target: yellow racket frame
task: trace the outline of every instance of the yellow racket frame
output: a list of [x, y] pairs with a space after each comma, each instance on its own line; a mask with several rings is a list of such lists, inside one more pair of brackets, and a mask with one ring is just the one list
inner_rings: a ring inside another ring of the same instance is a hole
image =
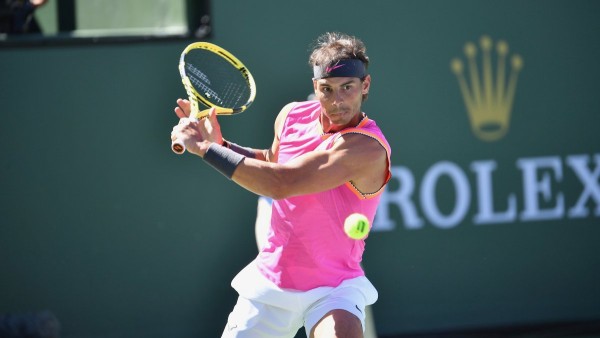
[[[247, 109], [254, 100], [256, 95], [256, 85], [253, 76], [240, 60], [223, 48], [214, 44], [206, 42], [195, 42], [187, 46], [183, 51], [180, 57], [179, 70], [184, 87], [188, 95], [191, 105], [190, 119], [200, 119], [207, 116], [210, 109], [214, 107], [218, 115], [231, 115], [240, 113]], [[218, 55], [227, 61], [241, 73], [248, 82], [250, 91], [250, 96], [248, 100], [243, 106], [235, 108], [223, 107], [217, 105], [211, 102], [197, 92], [192, 85], [190, 79], [185, 74], [185, 65], [184, 58], [189, 51], [200, 48], [208, 50]], [[209, 109], [199, 110], [198, 101]]]

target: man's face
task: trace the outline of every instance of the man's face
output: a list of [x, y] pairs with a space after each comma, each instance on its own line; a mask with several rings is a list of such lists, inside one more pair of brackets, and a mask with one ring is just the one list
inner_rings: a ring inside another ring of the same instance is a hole
[[361, 118], [361, 107], [363, 94], [367, 94], [370, 84], [370, 76], [367, 76], [364, 81], [354, 77], [334, 77], [315, 80], [313, 81], [316, 97], [320, 101], [322, 108], [322, 120], [324, 131], [337, 131], [349, 126], [355, 126]]

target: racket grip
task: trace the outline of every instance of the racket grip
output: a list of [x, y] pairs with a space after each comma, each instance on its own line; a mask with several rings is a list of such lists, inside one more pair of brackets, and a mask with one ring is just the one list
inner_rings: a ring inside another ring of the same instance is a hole
[[[171, 147], [172, 151], [177, 154], [180, 155], [184, 153], [185, 153], [186, 149], [185, 144], [179, 140], [176, 140], [172, 142]], [[188, 120], [192, 122], [198, 122], [198, 118], [194, 116], [195, 117], [190, 116], [189, 118], [188, 116]]]
[[184, 144], [178, 140], [176, 140], [172, 142], [171, 148], [173, 152], [179, 155], [183, 154], [186, 150], [186, 148]]

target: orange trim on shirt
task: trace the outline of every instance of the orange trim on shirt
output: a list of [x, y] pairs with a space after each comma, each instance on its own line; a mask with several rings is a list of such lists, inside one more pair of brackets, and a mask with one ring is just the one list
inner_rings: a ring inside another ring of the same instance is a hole
[[[377, 191], [373, 193], [364, 193], [360, 191], [350, 182], [346, 182], [345, 185], [356, 195], [361, 199], [366, 199], [371, 198], [377, 196], [383, 192], [385, 186], [391, 178], [391, 150], [387, 144], [379, 136], [375, 134], [358, 127], [346, 129], [340, 132], [339, 135], [340, 136], [351, 133], [361, 134], [372, 138], [379, 142], [383, 146], [386, 151], [387, 161], [388, 165], [386, 178], [381, 188]], [[363, 123], [360, 123], [359, 126], [363, 126]], [[367, 120], [366, 116], [364, 120]]]

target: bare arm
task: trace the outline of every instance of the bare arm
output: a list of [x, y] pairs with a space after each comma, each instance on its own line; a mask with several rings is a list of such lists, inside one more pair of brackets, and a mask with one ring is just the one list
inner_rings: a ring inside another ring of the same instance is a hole
[[340, 138], [332, 148], [328, 150], [310, 152], [284, 164], [270, 163], [247, 158], [239, 165], [231, 178], [241, 186], [256, 193], [278, 199], [299, 195], [323, 191], [337, 187], [349, 181], [353, 181], [360, 190], [366, 192], [375, 192], [384, 184], [387, 171], [387, 155], [385, 149], [375, 140], [363, 135], [355, 134], [347, 134]]
[[[279, 112], [274, 125], [274, 138], [271, 147], [268, 149], [255, 149], [245, 148], [251, 150], [254, 154], [254, 158], [258, 160], [270, 162], [277, 162], [277, 157], [279, 145], [279, 139], [285, 118], [293, 106], [294, 103], [289, 103]], [[222, 135], [220, 127], [215, 115], [212, 119], [206, 119], [210, 121], [204, 121], [196, 122], [197, 124], [202, 123], [206, 131], [203, 133], [188, 129], [197, 129], [193, 122], [180, 121], [183, 123], [193, 128], [187, 128], [183, 126], [175, 127], [182, 132], [187, 131], [191, 138], [204, 139], [222, 145], [226, 139]], [[173, 110], [180, 119], [184, 119], [188, 117], [190, 112], [190, 102], [185, 99], [177, 99], [177, 107]], [[192, 150], [191, 150], [192, 153], [198, 153]]]
[[[270, 149], [256, 151], [256, 158], [245, 158], [237, 167], [231, 179], [249, 191], [276, 199], [328, 190], [351, 181], [363, 192], [375, 192], [384, 184], [388, 166], [386, 151], [377, 141], [367, 136], [356, 134], [347, 134], [339, 138], [331, 149], [310, 152], [284, 164], [276, 163], [278, 152], [280, 131], [288, 111], [284, 107], [278, 116], [275, 125], [275, 135], [273, 143]], [[211, 143], [221, 144], [222, 138], [216, 115], [213, 111], [207, 118], [197, 122], [186, 122], [175, 127], [173, 135], [178, 138], [185, 139], [186, 147], [190, 152], [203, 157]], [[177, 115], [181, 113], [176, 110]]]

